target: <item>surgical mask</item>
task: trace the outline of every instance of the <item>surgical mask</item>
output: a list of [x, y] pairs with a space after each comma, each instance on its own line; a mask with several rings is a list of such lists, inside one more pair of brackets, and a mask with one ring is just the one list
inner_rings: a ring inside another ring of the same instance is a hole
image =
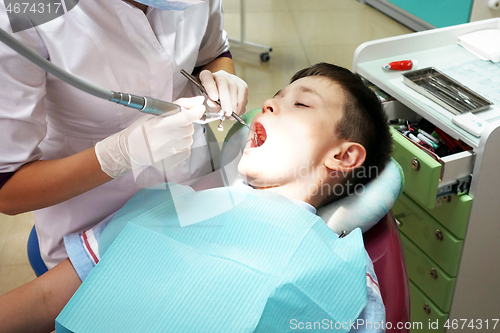
[[148, 6], [164, 10], [171, 10], [182, 11], [186, 9], [192, 5], [200, 3], [204, 1], [205, 0], [180, 0], [176, 1], [160, 0], [134, 0], [137, 2]]

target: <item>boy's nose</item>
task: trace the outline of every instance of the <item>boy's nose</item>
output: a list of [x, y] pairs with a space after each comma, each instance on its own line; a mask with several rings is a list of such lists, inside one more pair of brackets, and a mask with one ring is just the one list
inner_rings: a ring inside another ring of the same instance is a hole
[[269, 99], [264, 102], [262, 110], [262, 113], [270, 112], [273, 113], [277, 113], [278, 109], [276, 103], [274, 103], [273, 99]]

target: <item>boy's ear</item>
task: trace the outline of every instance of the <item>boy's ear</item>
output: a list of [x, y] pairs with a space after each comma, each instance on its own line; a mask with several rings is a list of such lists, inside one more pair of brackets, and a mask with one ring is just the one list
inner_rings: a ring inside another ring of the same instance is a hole
[[361, 166], [364, 162], [366, 158], [366, 150], [361, 144], [353, 142], [343, 142], [340, 146], [335, 148], [325, 162], [325, 166], [331, 170], [346, 171], [350, 171], [355, 169]]

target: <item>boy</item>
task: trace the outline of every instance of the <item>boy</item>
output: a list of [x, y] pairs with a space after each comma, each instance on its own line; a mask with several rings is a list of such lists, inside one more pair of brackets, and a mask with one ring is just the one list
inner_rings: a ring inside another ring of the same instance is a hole
[[[391, 140], [386, 120], [380, 104], [375, 95], [364, 86], [360, 78], [345, 69], [330, 64], [318, 64], [298, 72], [292, 79], [292, 83], [264, 103], [262, 111], [254, 119], [251, 126], [256, 135], [250, 132], [238, 169], [248, 185], [255, 190], [249, 197], [254, 198], [259, 191], [266, 199], [287, 198], [314, 214], [318, 207], [349, 193], [358, 184], [366, 184], [376, 175], [366, 170], [381, 172], [390, 158]], [[66, 260], [34, 281], [0, 298], [0, 322], [12, 325], [12, 331], [51, 330], [55, 318], [89, 273], [81, 269], [86, 263], [77, 262], [77, 258], [68, 251], [71, 260]], [[366, 267], [367, 283], [367, 303], [359, 317], [367, 322], [382, 322], [385, 314], [369, 259]], [[305, 328], [303, 321], [291, 318], [289, 327], [273, 327], [277, 332]], [[260, 203], [250, 209], [261, 220], [266, 218], [259, 208]], [[109, 226], [128, 222], [120, 217], [113, 220]], [[105, 224], [98, 225], [92, 234], [99, 234]], [[103, 253], [101, 247], [97, 250], [91, 246], [86, 250]], [[144, 211], [148, 212], [147, 206], [153, 203], [146, 199]], [[296, 209], [276, 200], [277, 204], [292, 209]], [[121, 215], [127, 217], [127, 204]], [[244, 222], [231, 220], [226, 225]], [[279, 226], [285, 230], [289, 221]], [[137, 195], [132, 201], [141, 200]], [[338, 185], [342, 186], [342, 191], [338, 192]], [[180, 232], [189, 232], [187, 228]], [[71, 238], [80, 239], [79, 235]], [[256, 330], [261, 326], [259, 321]]]

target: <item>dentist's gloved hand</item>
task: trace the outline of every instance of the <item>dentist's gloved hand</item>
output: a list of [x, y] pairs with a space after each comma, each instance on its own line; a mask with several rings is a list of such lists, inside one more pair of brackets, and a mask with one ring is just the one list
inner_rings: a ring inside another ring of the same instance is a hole
[[247, 103], [248, 87], [245, 81], [235, 75], [234, 75], [222, 70], [212, 73], [208, 70], [203, 70], [199, 75], [201, 83], [205, 88], [210, 98], [215, 101], [220, 101], [222, 109], [224, 110], [227, 117], [231, 116], [232, 111], [238, 114], [243, 114]]
[[175, 115], [166, 117], [150, 115], [146, 115], [140, 118], [124, 130], [112, 135], [96, 144], [95, 151], [102, 170], [112, 178], [116, 178], [138, 167], [161, 164], [162, 169], [167, 170], [182, 162], [190, 156], [190, 148], [193, 142], [192, 136], [194, 132], [193, 121], [200, 119], [205, 111], [204, 99], [201, 95], [197, 97], [179, 99], [174, 102], [182, 107], [182, 111]]

